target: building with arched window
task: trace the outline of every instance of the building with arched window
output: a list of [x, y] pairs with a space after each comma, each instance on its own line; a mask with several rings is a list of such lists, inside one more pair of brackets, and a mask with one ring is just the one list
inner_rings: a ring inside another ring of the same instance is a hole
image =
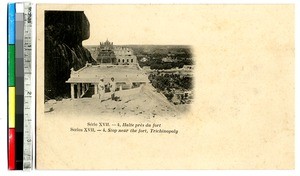
[[137, 58], [134, 54], [133, 50], [131, 48], [123, 47], [114, 47], [114, 52], [116, 56], [118, 65], [129, 65], [136, 64], [137, 62]]

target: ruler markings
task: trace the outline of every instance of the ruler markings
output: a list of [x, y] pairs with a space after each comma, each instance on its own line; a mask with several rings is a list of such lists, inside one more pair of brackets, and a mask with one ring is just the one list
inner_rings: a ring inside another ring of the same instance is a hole
[[31, 48], [32, 36], [31, 38], [32, 28], [32, 23], [31, 18], [32, 20], [31, 11], [31, 3], [24, 3], [24, 57], [24, 139], [23, 144], [24, 148], [23, 155], [23, 170], [31, 170], [33, 166], [32, 147], [33, 147], [32, 140], [32, 117], [31, 113], [32, 103], [32, 96], [31, 91], [32, 93], [31, 74], [32, 74], [31, 69], [31, 63], [32, 65], [31, 58], [32, 51]]

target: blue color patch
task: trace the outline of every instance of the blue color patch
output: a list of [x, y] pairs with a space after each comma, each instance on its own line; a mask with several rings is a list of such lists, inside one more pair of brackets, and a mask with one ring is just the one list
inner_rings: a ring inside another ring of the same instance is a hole
[[16, 3], [8, 3], [8, 44], [15, 44], [15, 21], [16, 7]]

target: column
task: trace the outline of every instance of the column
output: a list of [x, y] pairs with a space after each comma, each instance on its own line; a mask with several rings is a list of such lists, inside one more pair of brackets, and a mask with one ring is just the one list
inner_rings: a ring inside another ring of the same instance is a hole
[[77, 85], [77, 98], [80, 98], [81, 92], [81, 88], [80, 90], [81, 86], [79, 82]]
[[82, 83], [82, 96], [85, 92], [85, 89], [86, 87], [84, 83]]
[[71, 99], [75, 99], [74, 85], [75, 84], [71, 83]]
[[97, 84], [95, 82], [94, 87], [94, 95], [98, 94], [97, 89]]

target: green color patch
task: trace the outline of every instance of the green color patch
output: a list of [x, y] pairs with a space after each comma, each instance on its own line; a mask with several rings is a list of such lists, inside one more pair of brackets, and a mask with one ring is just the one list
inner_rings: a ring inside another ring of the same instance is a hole
[[8, 86], [15, 86], [15, 45], [8, 45]]

